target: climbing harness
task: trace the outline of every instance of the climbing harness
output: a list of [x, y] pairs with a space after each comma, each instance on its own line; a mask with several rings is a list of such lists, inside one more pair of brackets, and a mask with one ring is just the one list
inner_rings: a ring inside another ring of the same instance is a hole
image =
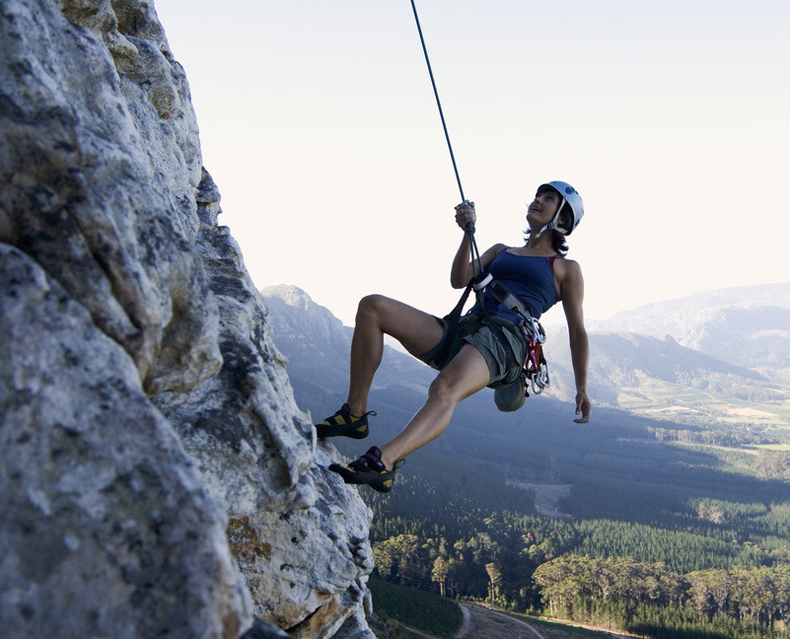
[[530, 318], [528, 322], [522, 322], [521, 329], [528, 341], [528, 347], [527, 358], [524, 370], [531, 383], [532, 390], [534, 394], [540, 394], [544, 389], [550, 385], [550, 380], [547, 363], [544, 356], [542, 347], [546, 340], [546, 336], [545, 331], [539, 321], [534, 318]]
[[[506, 329], [488, 317], [484, 310], [483, 293], [488, 288], [497, 300], [523, 317], [518, 327], [527, 343], [526, 359], [523, 363], [517, 379], [509, 384], [495, 383], [497, 405], [500, 410], [511, 411], [520, 407], [529, 393], [530, 385], [534, 394], [540, 394], [549, 384], [549, 376], [546, 361], [543, 355], [542, 346], [546, 339], [545, 332], [537, 319], [526, 314], [529, 309], [502, 284], [494, 280], [491, 274], [483, 270], [479, 252], [474, 236], [476, 227], [469, 221], [464, 230], [469, 237], [473, 276], [454, 309], [444, 318], [447, 324], [444, 339], [434, 360], [442, 366], [449, 355], [462, 312], [471, 290], [474, 290], [482, 314], [481, 321], [490, 325], [494, 334], [500, 342], [510, 362], [512, 362], [512, 350], [502, 331]], [[462, 202], [459, 206], [468, 205], [469, 201], [465, 198], [439, 95], [414, 0], [411, 4], [451, 160]], [[566, 186], [581, 201], [573, 188], [563, 183], [551, 183], [552, 188], [556, 188], [555, 184]], [[574, 229], [583, 212], [577, 213], [574, 206]], [[559, 226], [555, 217], [553, 229]], [[564, 204], [568, 196], [562, 194]], [[499, 399], [505, 389], [504, 399]]]
[[[547, 363], [543, 354], [543, 345], [546, 340], [546, 333], [538, 319], [529, 315], [528, 307], [500, 281], [492, 280], [488, 286], [488, 289], [499, 303], [517, 313], [522, 318], [518, 326], [527, 344], [526, 358], [522, 368], [522, 372], [530, 384], [533, 394], [540, 394], [550, 383]], [[525, 387], [525, 391], [528, 397], [528, 391]]]
[[446, 324], [445, 334], [434, 358], [437, 367], [441, 368], [446, 364], [452, 350], [463, 309], [470, 293], [477, 285], [482, 285], [477, 293], [481, 310], [480, 323], [488, 324], [506, 354], [506, 370], [515, 363], [512, 349], [503, 332], [508, 329], [499, 318], [491, 317], [485, 312], [482, 297], [484, 290], [489, 290], [498, 302], [518, 314], [522, 318], [516, 328], [520, 332], [526, 343], [525, 359], [520, 364], [518, 375], [515, 380], [494, 382], [491, 386], [495, 391], [495, 402], [501, 411], [514, 411], [521, 407], [530, 393], [537, 395], [543, 392], [550, 384], [548, 365], [543, 352], [543, 345], [546, 340], [546, 333], [538, 319], [531, 316], [528, 307], [502, 283], [494, 279], [490, 273], [482, 272], [472, 279], [466, 287], [459, 301], [450, 313], [444, 317]]

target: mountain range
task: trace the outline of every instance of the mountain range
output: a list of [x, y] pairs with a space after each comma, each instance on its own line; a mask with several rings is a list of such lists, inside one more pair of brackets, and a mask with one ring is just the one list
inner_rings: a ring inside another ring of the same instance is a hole
[[[790, 283], [733, 288], [707, 292], [638, 308], [589, 325], [591, 349], [589, 380], [590, 393], [597, 407], [619, 408], [647, 416], [695, 424], [712, 422], [724, 426], [754, 426], [770, 430], [787, 428], [790, 421]], [[289, 359], [288, 372], [297, 396], [324, 408], [345, 394], [348, 376], [348, 356], [353, 329], [342, 324], [328, 309], [314, 303], [308, 294], [295, 286], [270, 286], [262, 291], [269, 308], [274, 341]], [[373, 392], [387, 389], [387, 393], [423, 392], [435, 373], [404, 353], [388, 347]], [[553, 382], [546, 395], [563, 403], [571, 402], [575, 392], [566, 330], [553, 327], [545, 349]]]
[[681, 345], [734, 364], [763, 371], [769, 374], [790, 370], [790, 283], [730, 288], [703, 292], [670, 301], [655, 303], [617, 314], [607, 320], [592, 323], [590, 327], [595, 332], [628, 332], [662, 338], [669, 334]]

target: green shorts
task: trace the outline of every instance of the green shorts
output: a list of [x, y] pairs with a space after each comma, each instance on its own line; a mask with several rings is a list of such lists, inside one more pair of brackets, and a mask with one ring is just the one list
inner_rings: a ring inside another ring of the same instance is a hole
[[[487, 363], [490, 377], [489, 385], [509, 384], [516, 380], [521, 370], [526, 357], [527, 344], [518, 327], [509, 322], [493, 317], [489, 323], [483, 323], [478, 316], [468, 315], [460, 318], [455, 334], [451, 336], [447, 335], [448, 323], [446, 319], [436, 318], [444, 327], [445, 334], [441, 341], [429, 351], [416, 357], [433, 368], [441, 370], [457, 355], [464, 343], [469, 343], [479, 351]], [[441, 358], [441, 352], [446, 344], [447, 348], [445, 356]]]

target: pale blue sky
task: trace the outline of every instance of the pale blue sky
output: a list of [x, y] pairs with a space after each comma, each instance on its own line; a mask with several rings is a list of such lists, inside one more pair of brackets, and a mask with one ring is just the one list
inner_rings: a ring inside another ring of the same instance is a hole
[[[572, 183], [585, 199], [586, 217], [570, 240], [570, 255], [581, 263], [587, 284], [586, 311], [589, 318], [604, 318], [620, 310], [712, 288], [790, 281], [790, 260], [785, 249], [790, 223], [787, 187], [790, 170], [790, 3], [785, 0], [597, 0], [416, 0], [466, 196], [476, 202], [479, 216], [477, 239], [482, 251], [495, 242], [520, 244], [526, 205], [539, 183], [558, 178]], [[204, 162], [223, 194], [221, 223], [232, 228], [256, 285], [296, 284], [350, 325], [359, 296], [378, 291], [439, 315], [449, 311], [460, 293], [449, 288], [449, 266], [462, 235], [452, 216], [459, 197], [409, 0], [224, 0], [158, 0], [156, 6], [175, 56], [186, 69], [200, 126]], [[548, 322], [562, 318], [553, 310]]]

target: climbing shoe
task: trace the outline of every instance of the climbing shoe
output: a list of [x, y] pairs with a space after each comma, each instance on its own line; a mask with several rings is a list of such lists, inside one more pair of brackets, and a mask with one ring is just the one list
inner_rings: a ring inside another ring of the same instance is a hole
[[367, 417], [376, 415], [375, 411], [370, 411], [359, 417], [350, 415], [350, 410], [348, 405], [344, 403], [340, 410], [339, 410], [319, 424], [315, 425], [318, 438], [324, 438], [342, 436], [357, 439], [363, 439], [367, 437], [369, 433], [368, 422]]
[[346, 466], [335, 464], [329, 465], [329, 470], [338, 473], [347, 484], [365, 484], [371, 486], [374, 490], [384, 493], [390, 492], [397, 468], [401, 465], [402, 461], [397, 464], [393, 470], [386, 470], [385, 466], [381, 460], [381, 452], [379, 448], [374, 446], [369, 449], [366, 454], [360, 457], [355, 461]]

